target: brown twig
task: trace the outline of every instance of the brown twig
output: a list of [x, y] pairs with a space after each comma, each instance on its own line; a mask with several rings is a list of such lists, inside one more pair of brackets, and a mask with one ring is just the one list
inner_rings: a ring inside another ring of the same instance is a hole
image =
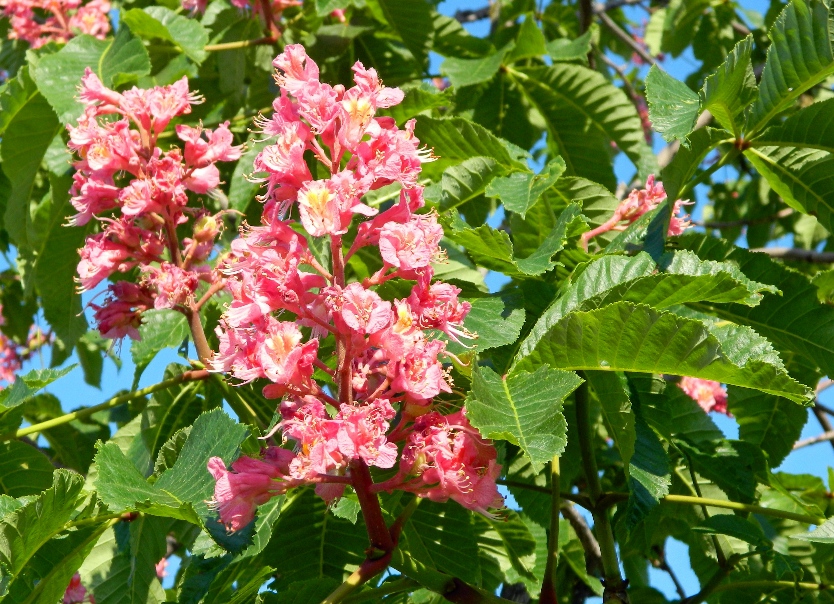
[[831, 441], [834, 447], [834, 431], [826, 431], [816, 436], [801, 440], [795, 443], [792, 450], [800, 449], [812, 445], [827, 441]]
[[771, 222], [779, 219], [788, 217], [794, 213], [793, 208], [784, 208], [778, 212], [768, 216], [749, 219], [743, 219], [731, 221], [692, 221], [692, 225], [703, 227], [709, 229], [715, 229], [739, 227], [744, 226], [749, 226]]
[[596, 14], [601, 21], [613, 34], [624, 42], [647, 63], [662, 69], [657, 63], [656, 59], [629, 34], [625, 31], [605, 12], [601, 12]]

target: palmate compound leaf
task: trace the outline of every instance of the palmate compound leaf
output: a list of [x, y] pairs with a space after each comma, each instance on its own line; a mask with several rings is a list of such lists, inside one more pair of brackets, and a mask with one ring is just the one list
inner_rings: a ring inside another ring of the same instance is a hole
[[623, 91], [612, 84], [601, 74], [580, 65], [557, 63], [549, 67], [526, 67], [510, 72], [529, 101], [539, 112], [544, 119], [548, 135], [548, 143], [553, 153], [561, 156], [566, 164], [567, 174], [585, 177], [613, 189], [617, 185], [610, 165], [610, 141], [614, 142], [638, 168], [642, 175], [657, 172], [656, 160], [646, 144], [640, 119], [634, 106]]
[[519, 371], [501, 377], [488, 367], [474, 366], [473, 370], [472, 391], [466, 402], [467, 416], [471, 422], [486, 438], [510, 441], [519, 446], [530, 459], [535, 471], [539, 471], [553, 456], [562, 453], [566, 445], [567, 424], [562, 413], [563, 401], [583, 382], [576, 374], [543, 366], [537, 368], [535, 372]]
[[771, 41], [760, 83], [758, 99], [751, 109], [748, 119], [748, 127], [753, 130], [759, 130], [779, 114], [789, 108], [802, 93], [821, 82], [834, 72], [834, 54], [831, 43], [832, 19], [828, 3], [823, 0], [792, 0], [781, 12], [769, 32]]
[[57, 470], [53, 476], [52, 487], [0, 520], [0, 568], [7, 579], [3, 601], [15, 604], [36, 604], [59, 601], [72, 576], [79, 567], [101, 534], [107, 527], [107, 523], [94, 523], [71, 528], [65, 528], [76, 514], [76, 509], [88, 495], [83, 492], [84, 477], [66, 470]]
[[[751, 388], [786, 397], [798, 403], [808, 404], [812, 397], [810, 390], [789, 376], [772, 350], [762, 349], [762, 339], [749, 328], [728, 334], [727, 346], [700, 321], [685, 318], [644, 305], [627, 302], [616, 302], [607, 306], [586, 312], [572, 311], [554, 323], [539, 322], [522, 345], [516, 360], [516, 369], [528, 369], [544, 363], [558, 369], [622, 371], [690, 376]], [[745, 342], [755, 346], [749, 350], [745, 349]]]
[[246, 435], [246, 428], [236, 423], [219, 408], [200, 416], [195, 423], [174, 465], [161, 474], [154, 484], [149, 483], [120, 449], [116, 443], [109, 442], [100, 446], [96, 457], [97, 477], [94, 483], [101, 499], [113, 510], [136, 510], [155, 515], [185, 520], [200, 525], [210, 514], [206, 502], [212, 498], [214, 481], [206, 467], [209, 457], [219, 456], [228, 464], [235, 458], [240, 444]]
[[557, 263], [551, 259], [557, 253], [562, 250], [568, 237], [577, 235], [586, 229], [578, 205], [572, 204], [561, 213], [556, 224], [539, 247], [528, 258], [515, 258], [513, 245], [508, 234], [485, 225], [473, 229], [469, 227], [458, 218], [446, 221], [446, 234], [448, 238], [460, 245], [478, 265], [514, 277], [524, 277], [540, 275], [554, 268]]
[[766, 296], [758, 306], [752, 307], [730, 304], [690, 303], [693, 308], [712, 313], [723, 319], [751, 327], [774, 344], [783, 354], [794, 353], [801, 355], [813, 367], [818, 367], [822, 374], [834, 375], [834, 309], [818, 301], [815, 288], [805, 276], [773, 260], [765, 254], [751, 252], [715, 238], [693, 233], [679, 238], [679, 245], [696, 253], [700, 258], [718, 261], [729, 261], [735, 263], [745, 275], [776, 287], [784, 293], [780, 296]]

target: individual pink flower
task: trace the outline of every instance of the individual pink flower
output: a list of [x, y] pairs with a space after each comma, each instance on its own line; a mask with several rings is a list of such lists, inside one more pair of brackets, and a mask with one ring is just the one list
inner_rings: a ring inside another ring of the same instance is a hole
[[343, 404], [337, 417], [338, 428], [336, 438], [341, 453], [348, 459], [361, 459], [369, 465], [389, 469], [395, 465], [397, 458], [397, 446], [387, 441], [385, 434], [389, 427], [388, 421], [397, 414], [387, 399], [377, 399], [371, 403], [364, 405], [351, 405]]
[[[632, 190], [626, 199], [621, 202], [610, 219], [598, 227], [582, 234], [583, 243], [587, 248], [587, 242], [599, 235], [612, 230], [622, 231], [642, 216], [658, 207], [667, 197], [662, 183], [656, 182], [653, 174], [647, 178], [645, 189], [638, 189]], [[677, 200], [674, 204], [668, 232], [668, 236], [678, 236], [691, 226], [687, 216], [678, 216], [683, 205], [690, 205], [687, 201]]]
[[166, 567], [167, 569], [168, 562], [167, 558], [163, 557], [156, 563], [155, 568], [156, 574], [158, 579], [161, 580], [167, 576]]
[[445, 350], [445, 343], [439, 340], [432, 340], [428, 342], [419, 341], [408, 351], [403, 359], [395, 364], [396, 370], [393, 376], [389, 375], [392, 380], [392, 387], [395, 391], [404, 392], [409, 400], [428, 401], [442, 392], [451, 392], [448, 376], [437, 358], [439, 354]]
[[379, 240], [379, 245], [381, 256], [386, 263], [408, 273], [428, 267], [438, 256], [439, 242], [443, 235], [442, 228], [438, 223], [434, 214], [418, 215], [414, 214], [406, 224], [388, 223], [382, 227]]
[[689, 396], [697, 402], [706, 413], [713, 411], [729, 415], [727, 407], [727, 393], [719, 382], [686, 376], [681, 379], [678, 386]]
[[339, 197], [331, 182], [318, 180], [309, 182], [298, 193], [298, 202], [301, 220], [307, 232], [316, 237], [327, 235], [341, 234], [347, 231], [342, 223], [340, 201]]
[[274, 321], [269, 322], [263, 343], [260, 348], [259, 360], [263, 368], [264, 376], [274, 382], [269, 391], [269, 398], [278, 395], [279, 390], [302, 387], [308, 383], [313, 371], [313, 362], [316, 358], [318, 347], [318, 340], [314, 339], [302, 344], [302, 334], [294, 323]]
[[91, 604], [95, 604], [95, 600], [92, 594], [88, 592], [81, 582], [80, 574], [77, 571], [73, 576], [69, 584], [66, 589], [62, 599], [62, 604], [83, 604], [87, 603]]
[[220, 457], [212, 457], [208, 462], [208, 469], [215, 480], [214, 498], [210, 504], [219, 512], [221, 521], [231, 531], [239, 530], [253, 520], [257, 506], [267, 502], [271, 497], [282, 494], [287, 490], [288, 483], [283, 480], [288, 469], [287, 462], [292, 455], [290, 451], [272, 447], [273, 459], [259, 460], [245, 455], [237, 459], [228, 470]]
[[344, 289], [334, 286], [325, 290], [326, 303], [333, 315], [337, 326], [345, 333], [372, 334], [387, 328], [393, 320], [393, 314], [391, 303], [381, 299], [379, 295], [357, 283], [351, 283]]
[[496, 449], [472, 427], [462, 410], [445, 417], [436, 412], [430, 412], [417, 418], [401, 456], [398, 474], [390, 480], [374, 486], [379, 490], [403, 489], [439, 502], [452, 499], [469, 509], [489, 516], [489, 508], [499, 508], [503, 506], [503, 499], [497, 490], [496, 483], [501, 467], [496, 463]]
[[420, 279], [408, 299], [408, 303], [413, 314], [416, 318], [420, 329], [436, 329], [445, 333], [456, 342], [461, 343], [459, 337], [470, 338], [476, 337], [463, 327], [464, 320], [471, 308], [471, 303], [459, 301], [458, 296], [462, 290], [450, 284], [439, 282], [431, 284], [424, 279]]

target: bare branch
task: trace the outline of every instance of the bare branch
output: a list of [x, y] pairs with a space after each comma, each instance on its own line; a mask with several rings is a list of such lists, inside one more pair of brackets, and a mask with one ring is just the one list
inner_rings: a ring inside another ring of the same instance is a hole
[[491, 6], [486, 6], [479, 9], [459, 10], [455, 12], [454, 17], [459, 23], [469, 23], [490, 18], [491, 14]]
[[586, 563], [586, 568], [588, 572], [595, 575], [600, 573], [602, 568], [602, 563], [600, 546], [590, 527], [582, 516], [572, 504], [564, 503], [561, 508], [562, 515], [571, 525], [585, 551]]
[[794, 248], [772, 247], [770, 248], [754, 248], [749, 251], [764, 253], [773, 258], [777, 258], [801, 261], [805, 262], [827, 264], [834, 263], [834, 252], [817, 252], [813, 250], [809, 250]]
[[729, 228], [761, 224], [788, 217], [794, 213], [793, 208], [784, 208], [778, 212], [768, 216], [749, 219], [743, 219], [731, 221], [709, 221], [703, 222], [693, 221], [694, 225], [710, 229], [714, 229]]
[[657, 63], [656, 59], [649, 53], [629, 34], [625, 31], [604, 12], [599, 12], [598, 16], [604, 25], [609, 28], [614, 35], [619, 38], [629, 46], [646, 62], [652, 65], [662, 69]]
[[793, 450], [795, 450], [823, 442], [830, 441], [834, 441], [834, 431], [826, 431], [816, 436], [799, 441], [794, 444]]

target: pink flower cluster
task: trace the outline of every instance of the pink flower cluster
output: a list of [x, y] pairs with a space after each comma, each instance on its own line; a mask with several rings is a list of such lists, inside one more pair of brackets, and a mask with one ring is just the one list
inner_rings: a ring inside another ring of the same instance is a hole
[[[147, 89], [133, 88], [122, 93], [107, 89], [89, 67], [83, 77], [80, 98], [87, 105], [77, 124], [69, 127], [71, 149], [78, 153], [71, 202], [78, 212], [70, 221], [76, 225], [84, 225], [96, 216], [102, 224], [101, 232], [87, 238], [78, 267], [80, 289], [91, 290], [116, 272], [124, 273], [138, 266], [143, 274], [140, 282], [122, 281], [110, 285], [103, 305], [91, 304], [98, 327], [104, 337], [119, 338], [128, 335], [137, 340], [142, 311], [151, 308], [187, 309], [201, 281], [212, 282], [216, 277], [206, 263], [219, 233], [218, 219], [201, 209], [188, 208], [189, 193], [207, 194], [218, 186], [220, 177], [216, 162], [237, 160], [242, 148], [232, 145], [233, 137], [226, 122], [214, 130], [178, 125], [175, 130], [185, 149], [173, 147], [164, 152], [157, 144], [158, 138], [173, 118], [187, 113], [200, 98], [190, 93], [186, 77], [172, 85]], [[191, 236], [178, 241], [177, 228], [193, 219]]]
[[[396, 477], [374, 486], [376, 490], [404, 489], [438, 501], [454, 499], [466, 507], [484, 512], [503, 503], [494, 484], [499, 468], [493, 446], [479, 436], [461, 411], [445, 417], [432, 409], [432, 398], [451, 390], [451, 379], [441, 360], [447, 344], [435, 334], [442, 333], [455, 341], [472, 336], [462, 325], [471, 305], [458, 299], [459, 288], [433, 280], [432, 263], [444, 257], [439, 245], [443, 233], [434, 213], [416, 213], [424, 204], [418, 178], [422, 163], [433, 159], [414, 136], [414, 121], [399, 129], [392, 118], [375, 116], [377, 110], [400, 103], [403, 91], [383, 86], [374, 70], [354, 64], [355, 86], [348, 89], [319, 82], [319, 70], [300, 45], [289, 45], [274, 61], [281, 90], [271, 118], [257, 121], [271, 143], [256, 157], [255, 168], [265, 183], [263, 226], [248, 228], [234, 244], [224, 269], [233, 299], [218, 328], [219, 348], [213, 367], [245, 382], [265, 377], [270, 382], [262, 391], [267, 398], [284, 398], [280, 406], [282, 421], [275, 427], [294, 448], [268, 447], [260, 460], [242, 456], [228, 470], [218, 457], [208, 463], [216, 482], [215, 502], [222, 521], [234, 531], [252, 520], [256, 506], [296, 485], [314, 483], [325, 500], [336, 498], [351, 481], [356, 463], [386, 469], [397, 465], [397, 441], [405, 441]], [[394, 182], [401, 186], [399, 201], [381, 211], [362, 202], [364, 194]], [[351, 259], [362, 249], [363, 267], [376, 255], [378, 268], [360, 281], [346, 283]], [[377, 287], [395, 278], [414, 282], [408, 296], [386, 300]], [[328, 238], [329, 261], [320, 261], [311, 249], [310, 238]], [[315, 179], [306, 159], [317, 159], [329, 176]], [[344, 246], [342, 237], [350, 231], [356, 233], [351, 246]], [[287, 217], [298, 216], [300, 226]]]
[[727, 408], [727, 393], [719, 382], [691, 377], [686, 376], [681, 379], [679, 386], [684, 392], [698, 403], [706, 413], [714, 411], [728, 415], [730, 415]]
[[[622, 231], [642, 216], [658, 207], [667, 197], [663, 184], [655, 181], [654, 175], [650, 175], [647, 179], [645, 189], [634, 189], [619, 205], [610, 219], [596, 228], [586, 232], [582, 236], [583, 243], [587, 248], [587, 243], [593, 238], [611, 230]], [[690, 201], [676, 200], [673, 207], [671, 220], [667, 236], [679, 236], [688, 228], [692, 226], [687, 215], [679, 216], [684, 205], [690, 205]]]
[[62, 604], [95, 604], [94, 596], [90, 593], [87, 590], [81, 582], [80, 574], [77, 571], [73, 576], [62, 598]]
[[[288, 8], [302, 5], [302, 0], [231, 0], [231, 5], [243, 11], [260, 13], [266, 22], [268, 28], [276, 27], [277, 23], [280, 19], [282, 12]], [[181, 0], [182, 8], [193, 12], [204, 13], [208, 4], [208, 0]]]
[[82, 5], [81, 0], [0, 0], [0, 5], [4, 16], [9, 17], [11, 28], [8, 38], [22, 40], [37, 48], [49, 42], [65, 43], [77, 34], [88, 34], [103, 40], [110, 30], [110, 21], [108, 15], [111, 4], [106, 0], [94, 0]]

